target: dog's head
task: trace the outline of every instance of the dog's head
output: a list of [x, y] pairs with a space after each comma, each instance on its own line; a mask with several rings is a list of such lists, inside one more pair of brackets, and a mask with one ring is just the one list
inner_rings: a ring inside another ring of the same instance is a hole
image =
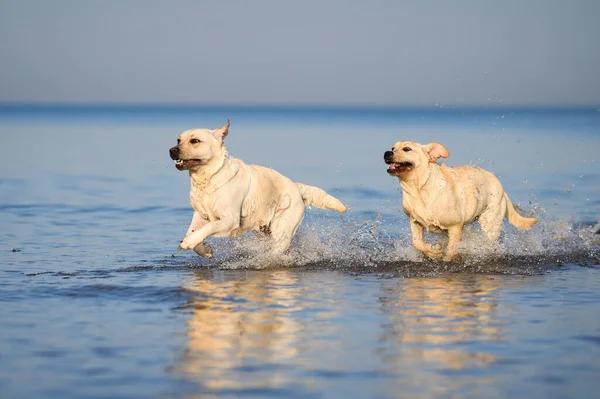
[[187, 130], [180, 134], [177, 140], [177, 145], [169, 149], [170, 157], [175, 161], [175, 165], [178, 170], [186, 170], [195, 171], [202, 167], [218, 160], [222, 160], [227, 154], [222, 142], [228, 133], [228, 129], [230, 124], [228, 119], [228, 123], [222, 127], [213, 130], [207, 129], [195, 129]]
[[449, 152], [442, 144], [434, 143], [423, 145], [419, 143], [403, 141], [395, 143], [391, 151], [386, 151], [383, 158], [388, 167], [387, 172], [391, 175], [403, 178], [410, 176], [411, 172], [426, 167], [430, 163], [435, 163], [439, 157], [448, 158]]

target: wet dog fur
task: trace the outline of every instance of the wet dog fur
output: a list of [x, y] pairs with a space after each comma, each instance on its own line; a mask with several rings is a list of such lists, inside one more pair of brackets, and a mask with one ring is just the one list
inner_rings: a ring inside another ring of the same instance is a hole
[[180, 248], [186, 250], [194, 249], [199, 255], [209, 258], [213, 256], [212, 249], [203, 242], [208, 236], [229, 237], [238, 237], [250, 231], [258, 231], [271, 237], [273, 241], [273, 251], [279, 253], [287, 251], [304, 214], [305, 207], [311, 205], [344, 213], [347, 209], [340, 201], [319, 188], [295, 182], [272, 169], [256, 165], [248, 165], [241, 160], [230, 157], [224, 145], [224, 141], [229, 131], [229, 121], [225, 126], [215, 129], [188, 129], [179, 135], [176, 146], [170, 148], [170, 157], [174, 160], [177, 170], [188, 170], [191, 184], [190, 201], [193, 211], [193, 217], [184, 239], [180, 242]]
[[[443, 257], [443, 260], [450, 261], [455, 257], [457, 248], [462, 238], [463, 228], [466, 223], [476, 220], [490, 242], [495, 242], [499, 239], [504, 217], [513, 225], [520, 229], [528, 229], [537, 224], [537, 219], [523, 217], [518, 214], [498, 179], [490, 172], [475, 166], [462, 166], [450, 167], [437, 163], [438, 157], [448, 158], [449, 152], [442, 144], [432, 143], [424, 145], [416, 142], [401, 141], [394, 144], [391, 151], [384, 152], [384, 161], [388, 166], [387, 173], [398, 178], [402, 189], [402, 204], [404, 212], [408, 215], [412, 237], [413, 246], [427, 256], [433, 258]], [[448, 244], [445, 253], [439, 244], [426, 243], [423, 238], [424, 229], [434, 233], [448, 233]]]

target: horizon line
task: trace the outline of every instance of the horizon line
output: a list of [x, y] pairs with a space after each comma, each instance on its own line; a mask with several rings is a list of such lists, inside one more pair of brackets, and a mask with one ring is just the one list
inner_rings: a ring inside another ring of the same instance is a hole
[[600, 106], [588, 105], [478, 105], [403, 105], [349, 104], [321, 104], [301, 103], [297, 104], [289, 103], [282, 104], [266, 103], [255, 104], [233, 103], [187, 103], [135, 102], [9, 102], [0, 102], [0, 111], [18, 111], [22, 110], [57, 111], [79, 110], [83, 111], [106, 110], [122, 111], [151, 110], [158, 111], [165, 110], [223, 110], [228, 109], [243, 110], [296, 111], [424, 111], [486, 111], [525, 112], [546, 111], [550, 110], [559, 111], [593, 111], [600, 112]]

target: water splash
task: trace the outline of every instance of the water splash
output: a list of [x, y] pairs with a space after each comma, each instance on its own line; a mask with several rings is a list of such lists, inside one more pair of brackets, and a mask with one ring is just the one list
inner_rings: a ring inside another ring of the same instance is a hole
[[[221, 269], [247, 269], [288, 268], [333, 269], [361, 273], [374, 273], [383, 272], [406, 276], [420, 276], [456, 272], [527, 274], [541, 273], [565, 264], [600, 265], [600, 224], [575, 222], [567, 219], [556, 220], [549, 217], [543, 209], [537, 208], [535, 212], [540, 221], [539, 225], [528, 231], [521, 231], [506, 223], [500, 240], [495, 246], [488, 243], [476, 224], [466, 225], [457, 261], [449, 263], [427, 259], [413, 248], [409, 227], [405, 219], [396, 220], [388, 215], [378, 214], [375, 218], [358, 221], [348, 217], [337, 220], [331, 217], [315, 218], [305, 221], [294, 238], [290, 250], [285, 254], [276, 255], [272, 253], [269, 239], [253, 234], [234, 239], [209, 239], [209, 243], [215, 250], [215, 258], [211, 261], [195, 258], [189, 265], [197, 267], [213, 267]], [[425, 239], [431, 242], [438, 241], [444, 246], [447, 240], [444, 235], [427, 235]]]

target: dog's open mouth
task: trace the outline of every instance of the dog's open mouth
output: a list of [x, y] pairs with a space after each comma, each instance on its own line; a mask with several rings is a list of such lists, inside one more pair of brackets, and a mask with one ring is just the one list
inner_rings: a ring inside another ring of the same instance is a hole
[[194, 166], [201, 164], [201, 160], [199, 159], [188, 159], [184, 160], [180, 159], [176, 159], [174, 160], [175, 166], [178, 170], [186, 170]]
[[400, 163], [393, 162], [389, 162], [387, 172], [391, 174], [396, 174], [405, 173], [410, 171], [414, 168], [414, 164], [411, 162], [398, 162]]

